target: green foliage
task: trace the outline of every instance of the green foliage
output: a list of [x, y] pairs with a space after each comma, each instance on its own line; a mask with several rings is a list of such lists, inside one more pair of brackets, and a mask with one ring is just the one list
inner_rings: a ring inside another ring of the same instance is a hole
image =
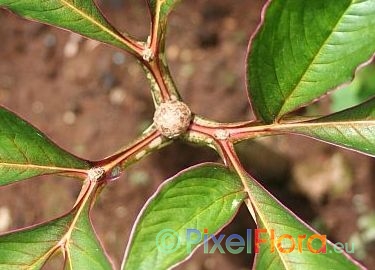
[[302, 134], [334, 144], [359, 151], [370, 155], [375, 156], [375, 140], [373, 139], [375, 127], [375, 98], [373, 98], [368, 101], [352, 108], [327, 116], [293, 125], [286, 125], [283, 129], [288, 131]]
[[149, 0], [148, 2], [149, 4], [152, 16], [157, 17], [158, 17], [158, 21], [162, 21], [166, 22], [167, 21], [167, 17], [169, 14], [181, 0]]
[[340, 111], [345, 109], [359, 104], [363, 102], [369, 98], [375, 95], [375, 64], [370, 64], [372, 65], [367, 66], [362, 69], [356, 74], [355, 78], [350, 85], [342, 89], [335, 91], [331, 96], [332, 101], [331, 106], [331, 110], [335, 112]]
[[35, 176], [44, 174], [59, 173], [69, 173], [72, 175], [77, 174], [77, 176], [84, 174], [90, 165], [87, 161], [78, 158], [60, 148], [52, 142], [42, 133], [14, 114], [4, 108], [0, 107], [0, 185], [4, 185], [12, 183], [16, 181]]
[[[179, 173], [160, 186], [151, 199], [147, 202], [135, 223], [122, 266], [123, 269], [167, 269], [188, 258], [206, 239], [195, 239], [194, 243], [188, 243], [187, 232], [191, 229], [211, 235], [218, 232], [230, 222], [243, 201], [260, 230], [271, 233], [278, 239], [283, 234], [293, 239], [299, 248], [298, 238], [302, 236], [301, 250], [288, 252], [283, 244], [273, 246], [268, 234], [268, 241], [257, 242], [261, 250], [256, 254], [254, 269], [321, 269], [325, 267], [332, 269], [359, 269], [363, 267], [328, 241], [326, 251], [315, 255], [310, 249], [319, 250], [319, 242], [306, 243], [308, 238], [316, 232], [292, 213], [245, 171], [234, 149], [234, 143], [263, 136], [292, 133], [310, 137], [373, 156], [375, 152], [375, 97], [359, 105], [327, 116], [314, 116], [309, 120], [297, 115], [289, 119], [286, 115], [324, 95], [334, 88], [349, 81], [360, 64], [369, 61], [375, 50], [375, 0], [335, 1], [274, 0], [267, 3], [262, 21], [250, 44], [248, 59], [247, 76], [251, 100], [258, 121], [235, 123], [220, 123], [195, 115], [186, 131], [179, 137], [184, 141], [214, 148], [226, 165], [202, 164]], [[55, 145], [40, 131], [4, 108], [0, 108], [0, 186], [30, 177], [45, 174], [61, 174], [84, 179], [81, 192], [73, 208], [63, 217], [35, 226], [0, 235], [0, 269], [40, 269], [51, 256], [59, 252], [64, 255], [65, 269], [113, 269], [94, 231], [89, 217], [91, 208], [102, 190], [132, 164], [151, 153], [175, 141], [164, 136], [154, 123], [135, 141], [107, 158], [94, 162], [78, 158]], [[147, 0], [151, 18], [150, 39], [140, 41], [124, 35], [107, 21], [92, 0], [52, 0], [42, 1], [20, 0], [0, 0], [0, 5], [24, 17], [70, 30], [129, 52], [139, 60], [149, 79], [151, 92], [156, 106], [181, 99], [170, 74], [164, 51], [168, 15], [173, 11], [179, 0]], [[169, 129], [178, 127], [182, 111], [167, 111], [163, 115], [163, 127]]]
[[82, 214], [80, 214], [73, 228], [68, 242], [65, 247], [66, 259], [65, 265], [65, 269], [83, 269], [87, 268], [100, 270], [101, 269], [112, 269], [111, 263], [104, 252], [96, 236], [89, 218], [87, 206]]
[[369, 59], [375, 50], [375, 32], [371, 30], [375, 27], [375, 5], [373, 0], [359, 1], [344, 0], [338, 1], [317, 0], [313, 1], [289, 0], [272, 1], [265, 15], [264, 23], [253, 41], [248, 61], [249, 87], [249, 93], [252, 98], [255, 111], [262, 120], [269, 123], [276, 121], [288, 113], [311, 102], [334, 88], [351, 79], [357, 66]]
[[[204, 238], [190, 243], [187, 239], [187, 230], [193, 228], [199, 228], [200, 230], [207, 229], [207, 233], [213, 234], [220, 230], [234, 216], [245, 196], [243, 189], [237, 175], [221, 165], [210, 164], [189, 169], [174, 177], [160, 187], [152, 199], [148, 202], [138, 218], [128, 250], [128, 255], [125, 259], [123, 269], [166, 269], [186, 258], [199, 245], [203, 243]], [[171, 238], [163, 239], [163, 233]]]
[[84, 202], [81, 206], [76, 208], [70, 213], [55, 220], [22, 230], [9, 233], [0, 237], [0, 269], [8, 270], [15, 269], [40, 269], [47, 260], [53, 255], [59, 252], [64, 253], [65, 263], [65, 269], [112, 269], [111, 264], [103, 251], [96, 237], [89, 219], [89, 205]]
[[[359, 265], [354, 264], [350, 259], [343, 254], [343, 251], [336, 247], [331, 243], [327, 241], [326, 245], [322, 244], [324, 240], [315, 239], [309, 247], [308, 239], [318, 234], [306, 225], [254, 180], [250, 176], [246, 176], [252, 191], [250, 198], [252, 204], [256, 211], [256, 217], [258, 226], [267, 230], [268, 236], [260, 234], [260, 236], [265, 242], [260, 245], [259, 255], [255, 265], [255, 269], [287, 270], [298, 269], [303, 265], [303, 269], [319, 269], [323, 266], [333, 266], [333, 269], [360, 269]], [[277, 242], [284, 234], [288, 236], [287, 245], [283, 245], [286, 251], [282, 250], [277, 247]], [[311, 250], [316, 251], [320, 250], [324, 246], [326, 251], [318, 254], [311, 252]], [[274, 234], [274, 242], [272, 245], [271, 234], [272, 229]], [[292, 252], [287, 251], [290, 247], [294, 247]], [[275, 252], [270, 252], [272, 249], [273, 244]]]
[[57, 26], [65, 29], [73, 31], [87, 37], [127, 50], [134, 46], [107, 21], [96, 6], [92, 0], [49, 0], [45, 1], [23, 0], [18, 1], [10, 0], [0, 0], [0, 7], [2, 6], [26, 18]]
[[73, 218], [72, 214], [66, 216], [45, 224], [24, 230], [11, 233], [0, 238], [0, 269], [8, 270], [24, 268], [33, 269], [40, 269], [49, 257], [54, 253], [56, 244], [62, 237], [65, 233], [66, 229]]

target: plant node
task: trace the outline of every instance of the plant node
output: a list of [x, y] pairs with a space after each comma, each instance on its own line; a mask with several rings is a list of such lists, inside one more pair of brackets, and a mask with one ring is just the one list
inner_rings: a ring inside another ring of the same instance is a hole
[[153, 120], [156, 127], [160, 132], [164, 136], [168, 138], [173, 138], [177, 137], [185, 132], [188, 128], [190, 124], [192, 116], [191, 117], [191, 112], [189, 108], [185, 103], [178, 101], [166, 101], [168, 102], [161, 103], [156, 109]]
[[153, 58], [154, 57], [152, 49], [148, 47], [146, 47], [142, 52], [142, 57], [145, 61], [150, 62]]
[[93, 167], [95, 168], [91, 168], [88, 172], [88, 177], [89, 181], [94, 182], [98, 181], [103, 175], [104, 175], [105, 171], [102, 167]]
[[229, 138], [230, 136], [230, 134], [228, 130], [220, 129], [219, 129], [214, 132], [214, 134], [215, 138], [219, 140], [225, 140]]

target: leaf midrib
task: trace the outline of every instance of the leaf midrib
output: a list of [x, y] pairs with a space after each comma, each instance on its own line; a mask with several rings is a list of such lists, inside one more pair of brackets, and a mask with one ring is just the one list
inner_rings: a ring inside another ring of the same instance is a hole
[[61, 171], [78, 172], [87, 173], [87, 170], [82, 169], [70, 168], [63, 167], [47, 166], [43, 165], [27, 164], [8, 163], [1, 162], [0, 165], [0, 170], [2, 166], [3, 167], [12, 167], [24, 169], [35, 169], [46, 170], [57, 171]]
[[[263, 224], [263, 225], [267, 231], [270, 231], [270, 229], [265, 221], [267, 220], [262, 214], [261, 208], [256, 202], [256, 201], [253, 196], [252, 193], [248, 193], [249, 199], [250, 199], [253, 206], [255, 207], [257, 215], [258, 215], [261, 220]], [[286, 270], [289, 269], [293, 269], [291, 268], [290, 268], [288, 263], [282, 255], [282, 254], [277, 247], [276, 249], [277, 253], [280, 260], [283, 264]], [[248, 181], [253, 181], [247, 177], [246, 178], [248, 178], [244, 180]], [[242, 175], [241, 177], [243, 177]], [[257, 223], [258, 225], [258, 222]]]
[[292, 130], [296, 128], [304, 128], [325, 127], [325, 126], [330, 127], [351, 126], [356, 125], [365, 125], [370, 127], [375, 125], [375, 120], [360, 120], [350, 121], [352, 120], [344, 121], [339, 121], [315, 122], [323, 118], [310, 121], [295, 123], [297, 122], [291, 123], [279, 123], [267, 125], [256, 126], [245, 128], [243, 132], [248, 133], [254, 132], [275, 131], [275, 132], [279, 131]]
[[303, 123], [305, 122], [300, 123], [286, 124], [281, 124], [273, 125], [274, 129], [285, 129], [302, 128], [306, 127], [307, 128], [320, 127], [327, 126], [331, 127], [344, 126], [352, 126], [358, 124], [370, 126], [375, 125], [375, 118], [374, 120], [356, 121], [340, 121], [334, 122], [336, 121], [324, 122], [313, 122]]
[[89, 16], [84, 12], [78, 8], [67, 1], [65, 0], [60, 0], [60, 1], [64, 6], [64, 4], [72, 10], [92, 23], [101, 29], [109, 34], [117, 40], [126, 45], [129, 46], [128, 42], [122, 37], [117, 34], [107, 27], [103, 25], [99, 22], [93, 18]]
[[281, 107], [278, 112], [276, 121], [280, 119], [284, 114], [288, 112], [287, 110], [284, 112], [287, 102], [299, 87], [304, 80], [305, 77], [307, 73], [310, 69], [310, 67], [314, 65], [316, 60], [320, 55], [322, 50], [326, 47], [327, 42], [332, 36], [335, 32], [343, 18], [348, 11], [352, 6], [355, 1], [356, 0], [352, 0], [341, 16], [339, 18], [337, 22], [334, 27], [333, 27], [331, 32], [324, 41], [322, 46], [319, 49], [308, 65], [306, 67], [299, 79], [296, 86], [285, 96], [287, 96], [283, 101]]

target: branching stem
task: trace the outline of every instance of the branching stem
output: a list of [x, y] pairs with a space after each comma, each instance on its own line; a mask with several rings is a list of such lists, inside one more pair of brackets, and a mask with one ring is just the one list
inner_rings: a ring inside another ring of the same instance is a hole
[[[150, 73], [153, 77], [157, 85], [160, 92], [160, 94], [162, 102], [166, 101], [171, 100], [171, 95], [162, 73], [161, 71], [160, 64], [160, 60], [158, 55], [155, 55], [155, 57], [153, 61], [149, 63], [146, 64], [147, 67]], [[159, 96], [159, 93], [155, 94]], [[155, 91], [155, 88], [152, 90]]]
[[152, 126], [146, 130], [143, 135], [128, 146], [124, 149], [115, 154], [100, 161], [94, 162], [94, 165], [102, 167], [107, 174], [109, 172], [117, 166], [124, 168], [145, 156], [150, 152], [163, 146], [167, 141], [160, 133], [160, 132], [156, 130], [154, 126]]

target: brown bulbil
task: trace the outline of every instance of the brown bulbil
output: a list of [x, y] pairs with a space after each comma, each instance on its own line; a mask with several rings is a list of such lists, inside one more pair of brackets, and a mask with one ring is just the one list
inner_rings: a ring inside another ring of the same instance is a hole
[[188, 128], [190, 124], [191, 120], [191, 112], [189, 108], [185, 103], [178, 101], [167, 101], [169, 102], [162, 103], [158, 106], [155, 112], [153, 120], [156, 127], [161, 133], [163, 135], [168, 138], [173, 138], [177, 137], [185, 132]]

